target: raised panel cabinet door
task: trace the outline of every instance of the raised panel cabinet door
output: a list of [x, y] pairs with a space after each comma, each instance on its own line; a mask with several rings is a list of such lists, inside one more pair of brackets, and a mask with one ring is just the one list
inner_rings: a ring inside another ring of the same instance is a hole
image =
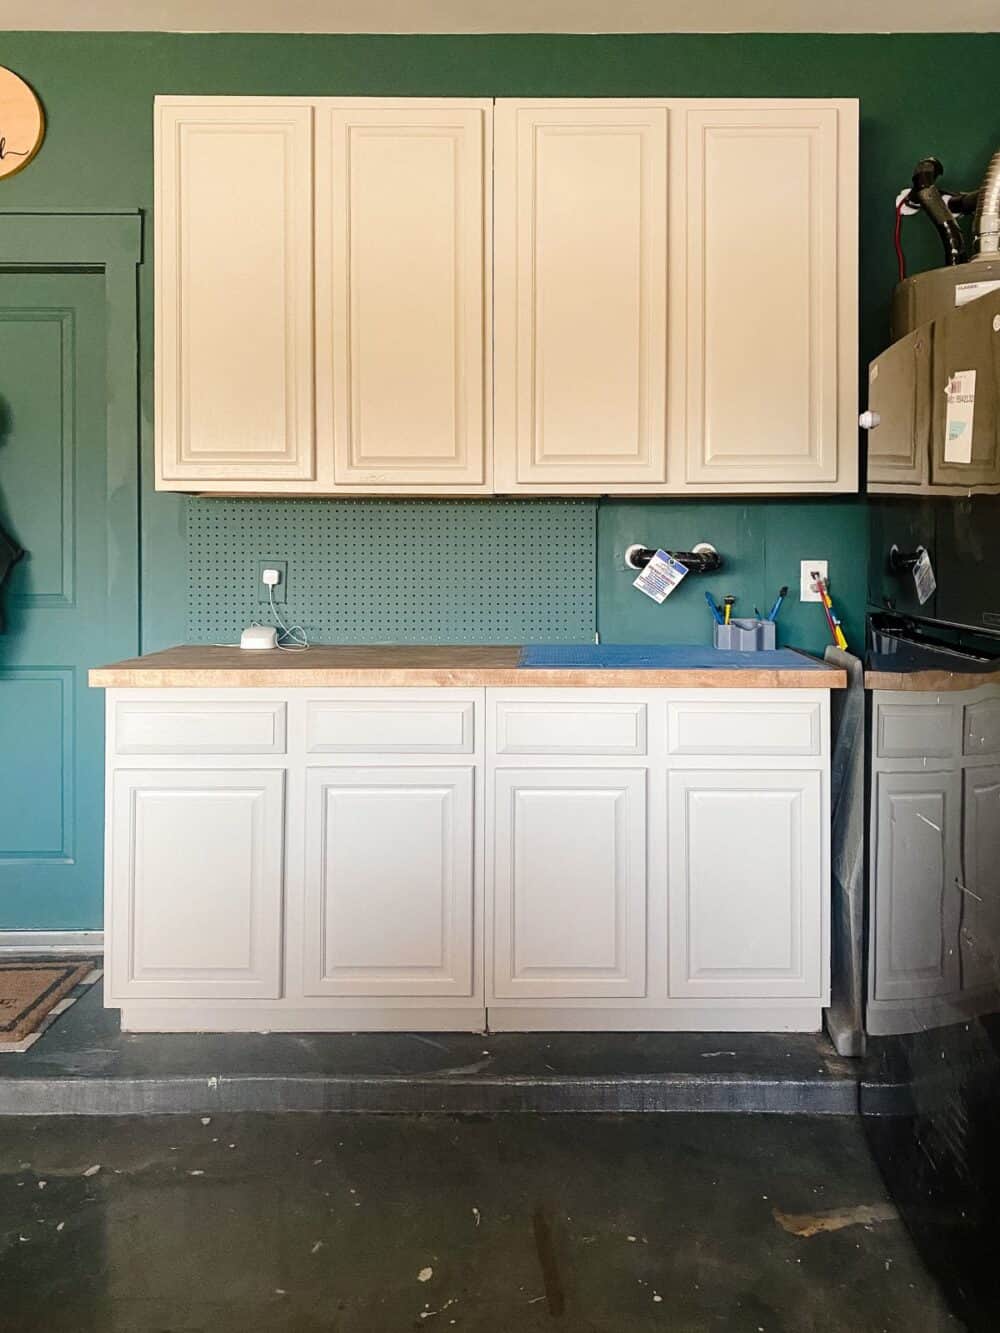
[[959, 985], [959, 940], [960, 892], [957, 886], [961, 785], [960, 773], [878, 773], [874, 888], [872, 919], [874, 971], [873, 997], [877, 1000], [922, 998], [956, 992]]
[[877, 490], [882, 486], [918, 486], [927, 483], [929, 473], [932, 408], [932, 351], [935, 325], [929, 324], [917, 328], [894, 343], [871, 364], [869, 370], [868, 408], [879, 416], [879, 424], [867, 432], [868, 489]]
[[962, 989], [997, 988], [1000, 983], [1000, 764], [982, 768], [968, 768], [964, 771], [963, 830], [963, 863], [961, 905], [961, 947]]
[[311, 768], [307, 776], [304, 986], [307, 995], [372, 996], [472, 996], [474, 988], [474, 787], [472, 767], [400, 768]]
[[665, 104], [634, 102], [524, 102], [499, 100], [496, 105], [495, 212], [495, 477], [497, 490], [598, 491], [666, 481], [665, 420], [666, 393], [667, 137], [668, 111]]
[[669, 994], [674, 997], [762, 998], [821, 997], [825, 976], [822, 921], [826, 902], [822, 774], [809, 771], [672, 771], [668, 775]]
[[126, 998], [276, 998], [280, 996], [283, 880], [284, 775], [280, 770], [120, 770], [113, 775], [106, 923], [110, 942], [110, 1001]]
[[157, 486], [168, 489], [218, 489], [208, 482], [256, 482], [265, 490], [281, 480], [309, 481], [316, 475], [313, 394], [312, 107], [284, 99], [208, 99], [158, 98], [155, 111], [156, 420]]
[[[1000, 381], [1000, 299], [994, 292], [940, 316], [934, 322], [933, 411], [931, 485], [1000, 488], [1000, 421], [996, 410], [997, 386]], [[974, 370], [976, 376], [970, 423], [967, 427], [956, 413], [949, 422], [947, 390], [953, 375]]]
[[495, 776], [492, 846], [492, 995], [496, 998], [584, 999], [606, 997], [642, 997], [646, 990], [646, 775], [643, 769], [587, 769], [498, 769]]
[[431, 491], [488, 489], [492, 411], [489, 394], [490, 311], [487, 260], [491, 223], [492, 107], [490, 101], [324, 101], [318, 111], [317, 180], [317, 242], [318, 406], [321, 438], [333, 437], [335, 485], [374, 490], [424, 488]]
[[785, 486], [856, 489], [858, 448], [856, 395], [857, 103], [737, 103], [690, 105], [684, 112], [684, 268], [686, 272], [686, 479], [690, 482], [781, 491]]

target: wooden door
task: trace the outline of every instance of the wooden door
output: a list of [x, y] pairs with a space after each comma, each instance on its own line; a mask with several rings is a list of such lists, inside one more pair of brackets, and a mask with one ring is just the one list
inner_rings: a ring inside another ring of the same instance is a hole
[[823, 948], [824, 872], [822, 777], [816, 771], [698, 771], [674, 771], [668, 774], [668, 811], [670, 996], [761, 999], [820, 998], [825, 980], [822, 968]]
[[312, 108], [293, 99], [187, 98], [157, 98], [155, 117], [156, 405], [157, 487], [176, 490], [244, 489], [280, 490], [282, 482], [308, 482], [316, 476], [313, 400]]
[[592, 493], [665, 482], [667, 191], [667, 106], [662, 103], [635, 101], [522, 102], [500, 99], [496, 106], [495, 358], [496, 490]]
[[690, 103], [677, 117], [684, 130], [675, 141], [685, 163], [682, 188], [684, 245], [674, 248], [678, 268], [672, 284], [685, 283], [686, 423], [674, 442], [686, 441], [686, 481], [733, 489], [857, 489], [856, 276], [857, 103], [778, 102]]
[[321, 438], [334, 440], [334, 488], [415, 493], [488, 490], [492, 415], [488, 358], [491, 334], [488, 270], [492, 197], [492, 104], [488, 101], [363, 100], [349, 103], [331, 99], [320, 104], [317, 155], [317, 245], [318, 405]]
[[[0, 527], [24, 552], [0, 591], [0, 926], [8, 929], [99, 930], [101, 922], [104, 845], [104, 692], [87, 689], [87, 669], [95, 664], [131, 656], [138, 652], [136, 459], [127, 435], [115, 434], [109, 402], [109, 384], [121, 418], [137, 411], [133, 385], [119, 358], [135, 352], [134, 340], [109, 357], [111, 321], [134, 319], [137, 219], [122, 218], [136, 247], [123, 300], [110, 304], [107, 275], [81, 262], [79, 271], [35, 268], [20, 272], [0, 266]], [[41, 231], [51, 248], [47, 258], [74, 253], [74, 238], [99, 219], [26, 219], [26, 227]], [[6, 260], [18, 259], [15, 238], [6, 233]]]
[[310, 995], [421, 997], [472, 996], [475, 982], [473, 921], [475, 889], [473, 769], [457, 767], [310, 768], [307, 777], [307, 805], [304, 968], [304, 992]]
[[646, 985], [646, 775], [643, 770], [584, 768], [498, 769], [495, 774], [492, 838], [492, 996], [497, 999], [524, 998], [564, 999], [644, 996]]
[[272, 769], [156, 769], [117, 771], [112, 778], [112, 838], [108, 871], [109, 1000], [114, 1003], [126, 998], [277, 998], [281, 992], [284, 772]]
[[874, 859], [875, 879], [872, 909], [874, 972], [874, 1000], [922, 998], [956, 992], [959, 984], [959, 891], [956, 884], [960, 816], [961, 778], [958, 772], [903, 772], [878, 774]]

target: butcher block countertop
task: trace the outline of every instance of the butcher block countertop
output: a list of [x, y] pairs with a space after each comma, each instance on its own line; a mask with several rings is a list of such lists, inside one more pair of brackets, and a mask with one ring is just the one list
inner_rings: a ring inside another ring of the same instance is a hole
[[637, 647], [611, 645], [575, 647], [569, 645], [501, 646], [426, 646], [414, 645], [314, 646], [304, 651], [252, 651], [206, 645], [185, 645], [90, 670], [89, 685], [103, 688], [454, 687], [765, 688], [844, 688], [846, 672], [790, 648], [758, 653], [727, 652], [708, 647], [678, 645]]

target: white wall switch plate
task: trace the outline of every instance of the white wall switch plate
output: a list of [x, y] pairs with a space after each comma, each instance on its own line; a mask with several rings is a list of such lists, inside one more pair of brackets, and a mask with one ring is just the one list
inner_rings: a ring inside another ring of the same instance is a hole
[[800, 567], [800, 602], [821, 602], [821, 596], [814, 588], [813, 572], [817, 572], [825, 581], [828, 577], [828, 560], [802, 560]]

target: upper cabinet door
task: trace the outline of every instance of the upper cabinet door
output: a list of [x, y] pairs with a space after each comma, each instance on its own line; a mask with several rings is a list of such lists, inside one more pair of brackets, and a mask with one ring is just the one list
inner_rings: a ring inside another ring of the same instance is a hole
[[686, 421], [683, 431], [672, 431], [674, 446], [686, 449], [686, 482], [731, 491], [855, 490], [857, 486], [857, 102], [745, 102], [727, 103], [690, 103], [678, 116], [677, 153], [684, 156], [682, 204], [673, 214], [686, 239], [677, 246], [672, 271], [675, 289], [686, 271]]
[[334, 440], [333, 481], [335, 490], [434, 492], [490, 489], [490, 452], [488, 251], [491, 195], [492, 105], [489, 101], [329, 100], [319, 106], [317, 154], [317, 306], [318, 354], [317, 405], [321, 438]]
[[867, 436], [868, 488], [873, 491], [900, 486], [914, 487], [927, 483], [932, 419], [932, 361], [934, 325], [927, 325], [916, 329], [895, 342], [872, 363], [869, 369], [868, 408], [881, 419]]
[[642, 488], [666, 482], [665, 421], [667, 348], [667, 105], [637, 101], [500, 101], [496, 102], [495, 366], [496, 489], [585, 493]]
[[261, 490], [283, 489], [274, 483], [309, 480], [315, 476], [313, 401], [312, 108], [290, 99], [157, 99], [155, 118], [156, 198], [156, 321], [157, 485], [165, 489], [202, 489], [203, 483], [252, 482]]

